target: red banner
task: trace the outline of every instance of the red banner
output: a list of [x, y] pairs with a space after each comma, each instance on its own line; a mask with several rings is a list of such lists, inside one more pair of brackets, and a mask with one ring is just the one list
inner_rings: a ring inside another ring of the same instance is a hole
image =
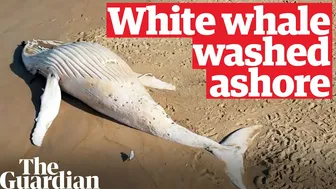
[[192, 59], [193, 69], [206, 69], [207, 93], [207, 98], [332, 98], [332, 92], [332, 10], [332, 3], [327, 3], [107, 3], [106, 16], [107, 37], [191, 37], [193, 42]]

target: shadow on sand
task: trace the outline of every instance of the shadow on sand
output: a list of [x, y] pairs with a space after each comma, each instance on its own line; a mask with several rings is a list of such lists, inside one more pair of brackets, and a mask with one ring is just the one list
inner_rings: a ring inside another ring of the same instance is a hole
[[[40, 98], [43, 93], [43, 87], [44, 89], [46, 83], [46, 79], [42, 76], [38, 74], [34, 75], [33, 75], [27, 71], [24, 65], [21, 57], [22, 51], [24, 47], [24, 42], [16, 47], [13, 57], [13, 61], [10, 65], [10, 68], [12, 72], [25, 81], [25, 83], [29, 86], [32, 95], [31, 100], [34, 106], [35, 110], [35, 117], [39, 116], [38, 115], [39, 109], [40, 111], [41, 102]], [[96, 111], [79, 100], [63, 92], [62, 93], [62, 100], [80, 109], [89, 113], [123, 125], [125, 125], [115, 120]], [[31, 133], [31, 135], [35, 128], [35, 125]], [[30, 136], [30, 140], [31, 138], [33, 136]]]

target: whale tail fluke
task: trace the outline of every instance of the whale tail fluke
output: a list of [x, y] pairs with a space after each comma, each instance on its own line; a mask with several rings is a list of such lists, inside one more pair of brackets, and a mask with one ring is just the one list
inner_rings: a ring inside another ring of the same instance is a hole
[[234, 185], [241, 189], [245, 189], [246, 188], [243, 182], [244, 166], [244, 154], [248, 147], [256, 136], [259, 134], [262, 126], [260, 125], [256, 125], [248, 127], [242, 128], [237, 130], [225, 137], [220, 144], [226, 148], [220, 149], [213, 149], [213, 153], [216, 157], [220, 159], [226, 163], [226, 171]]

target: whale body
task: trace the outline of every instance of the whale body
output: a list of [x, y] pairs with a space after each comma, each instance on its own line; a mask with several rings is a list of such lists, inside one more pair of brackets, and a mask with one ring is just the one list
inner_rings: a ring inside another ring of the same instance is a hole
[[31, 40], [26, 42], [22, 54], [22, 59], [26, 68], [30, 73], [43, 75], [47, 80], [43, 95], [41, 97], [41, 105], [40, 110], [36, 119], [36, 125], [32, 135], [32, 142], [37, 146], [41, 146], [45, 135], [59, 111], [61, 100], [61, 91], [65, 92], [85, 103], [95, 110], [120, 122], [134, 128], [159, 137], [185, 145], [193, 147], [202, 148], [212, 153], [218, 158], [226, 163], [225, 170], [234, 185], [242, 189], [246, 188], [243, 182], [244, 166], [243, 158], [247, 147], [260, 131], [261, 125], [256, 125], [240, 129], [232, 133], [221, 143], [216, 142], [208, 138], [196, 134], [175, 122], [165, 111], [159, 104], [155, 102], [147, 91], [146, 87], [168, 90], [175, 90], [175, 86], [160, 80], [149, 73], [141, 74], [134, 72], [122, 58], [107, 48], [96, 43], [82, 42], [65, 43], [60, 41], [48, 40]]

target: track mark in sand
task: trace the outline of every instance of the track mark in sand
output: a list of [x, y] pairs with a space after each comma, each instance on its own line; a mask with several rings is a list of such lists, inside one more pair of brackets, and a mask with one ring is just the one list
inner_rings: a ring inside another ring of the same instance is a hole
[[201, 151], [197, 151], [199, 152], [196, 152], [194, 156], [192, 161], [191, 162], [191, 166], [193, 170], [196, 170], [197, 168], [198, 161], [201, 159], [204, 154], [205, 153]]
[[198, 133], [203, 136], [210, 138], [213, 137], [217, 137], [218, 135], [218, 134], [215, 130], [215, 128], [203, 128], [199, 130], [198, 129]]
[[[191, 167], [193, 171], [197, 172], [198, 175], [199, 173], [199, 178], [202, 179], [206, 179], [216, 183], [218, 186], [223, 180], [224, 182], [224, 179], [221, 174], [221, 176], [216, 175], [216, 172], [208, 168], [203, 168], [204, 166], [202, 165], [198, 167], [197, 164], [199, 163], [200, 159], [202, 159], [205, 152], [201, 151], [195, 153], [194, 157], [191, 163]], [[199, 168], [203, 167], [202, 168], [202, 169]]]
[[216, 176], [214, 171], [212, 171], [209, 169], [204, 169], [200, 172], [200, 177], [203, 178], [201, 177], [214, 181], [216, 181], [221, 180], [219, 179], [221, 178]]
[[199, 161], [197, 160], [201, 159], [204, 154], [204, 152], [200, 151], [201, 152], [197, 152], [194, 157], [194, 161]]

